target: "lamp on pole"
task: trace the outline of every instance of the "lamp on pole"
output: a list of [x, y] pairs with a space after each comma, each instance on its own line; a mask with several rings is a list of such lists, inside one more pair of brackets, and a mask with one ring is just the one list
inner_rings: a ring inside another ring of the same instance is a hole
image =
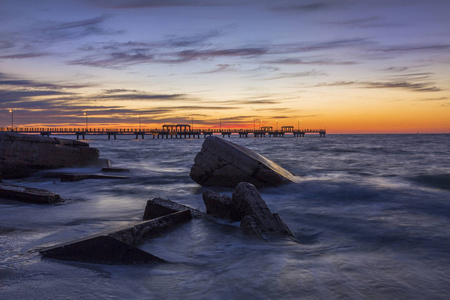
[[142, 116], [138, 115], [139, 121], [139, 130], [141, 133], [141, 117]]
[[262, 120], [260, 120], [259, 123], [259, 130], [261, 130], [261, 126]]
[[276, 119], [276, 131], [278, 131], [278, 121]]
[[255, 119], [253, 119], [254, 131], [255, 133]]
[[13, 111], [11, 108], [9, 111], [11, 114], [11, 131], [14, 131], [14, 124], [13, 121], [14, 123], [13, 118]]
[[87, 112], [84, 112], [84, 114], [86, 118], [86, 131], [88, 131], [88, 117]]
[[193, 117], [189, 117], [191, 118], [191, 125], [192, 123], [191, 128], [192, 132], [193, 131], [194, 127], [193, 123], [194, 125]]
[[221, 119], [219, 117], [219, 131], [221, 131]]

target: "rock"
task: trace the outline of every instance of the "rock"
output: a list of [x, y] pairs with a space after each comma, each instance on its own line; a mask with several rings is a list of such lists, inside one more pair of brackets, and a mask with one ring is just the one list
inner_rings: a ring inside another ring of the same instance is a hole
[[233, 208], [232, 200], [229, 196], [223, 195], [207, 190], [203, 192], [203, 199], [206, 209], [207, 214], [210, 214], [223, 219], [226, 219], [232, 222], [239, 221], [241, 220], [241, 216], [239, 216]]
[[32, 135], [21, 134], [10, 132], [2, 132], [0, 135], [0, 172], [3, 178], [17, 178], [29, 176], [33, 172], [42, 169], [50, 169], [64, 167], [70, 167], [91, 165], [99, 162], [99, 150], [95, 148], [90, 148], [89, 144], [73, 140], [54, 138]]
[[255, 218], [250, 215], [247, 215], [242, 218], [240, 227], [244, 233], [261, 238], [262, 238], [263, 234], [261, 228], [256, 221]]
[[248, 182], [258, 187], [276, 186], [296, 181], [294, 175], [270, 160], [255, 152], [226, 140], [215, 136], [210, 136], [205, 139], [201, 150], [196, 156], [194, 160], [194, 164], [191, 169], [190, 175], [193, 180], [203, 186], [219, 186], [234, 187], [240, 182]]
[[272, 213], [254, 185], [244, 182], [238, 184], [233, 194], [231, 200], [228, 196], [209, 191], [203, 192], [203, 199], [208, 213], [220, 218], [226, 219], [233, 222], [240, 221], [240, 228], [246, 233], [262, 239], [268, 239], [272, 237], [288, 237], [295, 240], [294, 236], [286, 225], [276, 213]]
[[78, 241], [73, 243], [42, 250], [41, 255], [46, 258], [50, 258], [62, 260], [90, 263], [114, 265], [135, 264], [143, 264], [161, 262], [165, 261], [149, 253], [127, 244], [109, 236], [98, 236], [89, 239]]
[[241, 182], [237, 187], [232, 196], [232, 202], [237, 214], [242, 217], [242, 220], [240, 226], [243, 231], [251, 234], [263, 239], [267, 239], [269, 237], [294, 237], [292, 233], [278, 215], [271, 212], [254, 185], [249, 183]]
[[13, 185], [4, 184], [0, 184], [0, 198], [7, 198], [29, 203], [44, 204], [52, 204], [61, 202], [65, 201], [59, 195], [46, 190], [19, 186]]
[[201, 218], [203, 215], [203, 213], [195, 209], [180, 204], [175, 202], [168, 199], [160, 198], [153, 198], [155, 199], [148, 200], [145, 209], [144, 213], [143, 220], [148, 220], [160, 217], [165, 215], [174, 213], [186, 210], [186, 209], [190, 211], [192, 217], [197, 218]]

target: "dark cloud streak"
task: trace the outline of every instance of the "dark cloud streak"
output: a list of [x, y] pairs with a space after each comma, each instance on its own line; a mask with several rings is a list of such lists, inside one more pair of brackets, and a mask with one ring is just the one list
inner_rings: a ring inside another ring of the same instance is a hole
[[0, 55], [0, 59], [22, 59], [40, 57], [49, 55], [48, 53], [30, 52], [27, 53], [20, 53], [8, 55]]
[[338, 82], [326, 83], [320, 83], [312, 87], [319, 87], [350, 86], [355, 85], [363, 88], [372, 89], [385, 89], [383, 88], [392, 89], [403, 89], [416, 92], [434, 92], [441, 91], [441, 89], [432, 85], [431, 83], [414, 83], [402, 81], [388, 82], [369, 82], [347, 81], [336, 81]]
[[319, 60], [306, 60], [298, 58], [282, 58], [284, 59], [279, 59], [268, 61], [265, 62], [268, 63], [274, 64], [291, 65], [352, 65], [357, 64], [357, 62], [351, 61], [343, 61], [325, 60], [327, 59]]
[[395, 22], [387, 22], [383, 20], [383, 18], [376, 16], [371, 16], [373, 17], [359, 18], [343, 21], [325, 22], [325, 24], [330, 25], [337, 26], [341, 26], [353, 28], [375, 28], [392, 27], [396, 27], [403, 26], [402, 24]]

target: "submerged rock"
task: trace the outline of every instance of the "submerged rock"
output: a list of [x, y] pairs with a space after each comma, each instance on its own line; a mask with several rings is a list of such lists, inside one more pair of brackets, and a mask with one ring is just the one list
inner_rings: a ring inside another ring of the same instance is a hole
[[3, 178], [17, 178], [29, 176], [33, 172], [42, 169], [50, 169], [64, 167], [70, 167], [91, 165], [99, 163], [99, 150], [95, 148], [90, 148], [88, 143], [73, 140], [54, 138], [33, 135], [19, 134], [11, 132], [2, 132], [0, 135], [0, 173]]
[[61, 202], [65, 201], [59, 195], [46, 190], [41, 189], [24, 187], [20, 186], [5, 184], [0, 184], [0, 198], [6, 198], [20, 201], [29, 203], [42, 204], [52, 204]]
[[214, 136], [206, 137], [201, 150], [196, 156], [194, 160], [194, 164], [191, 169], [190, 175], [193, 180], [203, 186], [221, 186], [234, 187], [241, 182], [248, 182], [258, 187], [276, 186], [296, 181], [294, 175], [272, 161], [255, 152], [244, 147]]

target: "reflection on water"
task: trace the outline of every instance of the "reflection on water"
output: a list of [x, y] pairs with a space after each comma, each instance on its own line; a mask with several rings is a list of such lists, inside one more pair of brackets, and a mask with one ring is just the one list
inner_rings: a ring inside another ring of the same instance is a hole
[[[43, 206], [0, 200], [0, 299], [96, 298], [224, 299], [323, 299], [327, 298], [446, 299], [450, 298], [450, 193], [447, 188], [450, 174], [449, 135], [329, 135], [325, 138], [310, 136], [303, 138], [231, 138], [236, 142], [269, 158], [302, 178], [299, 183], [259, 190], [269, 207], [280, 215], [302, 244], [284, 240], [267, 243], [245, 236], [236, 224], [217, 223], [201, 220], [195, 220], [177, 227], [168, 234], [148, 241], [140, 247], [172, 263], [147, 266], [108, 266], [72, 263], [40, 259], [37, 249], [57, 243], [71, 240], [139, 221], [147, 199], [162, 196], [204, 211], [201, 194], [203, 189], [190, 179], [189, 170], [204, 139], [132, 140], [127, 136], [112, 141], [98, 136], [88, 142], [101, 150], [101, 157], [110, 159], [114, 167], [131, 169], [130, 180], [90, 180], [62, 183], [55, 179], [36, 177], [8, 182], [51, 190], [69, 201], [57, 206]], [[219, 192], [231, 195], [232, 188], [213, 188]], [[85, 172], [97, 171], [90, 169], [78, 169], [70, 171]]]

